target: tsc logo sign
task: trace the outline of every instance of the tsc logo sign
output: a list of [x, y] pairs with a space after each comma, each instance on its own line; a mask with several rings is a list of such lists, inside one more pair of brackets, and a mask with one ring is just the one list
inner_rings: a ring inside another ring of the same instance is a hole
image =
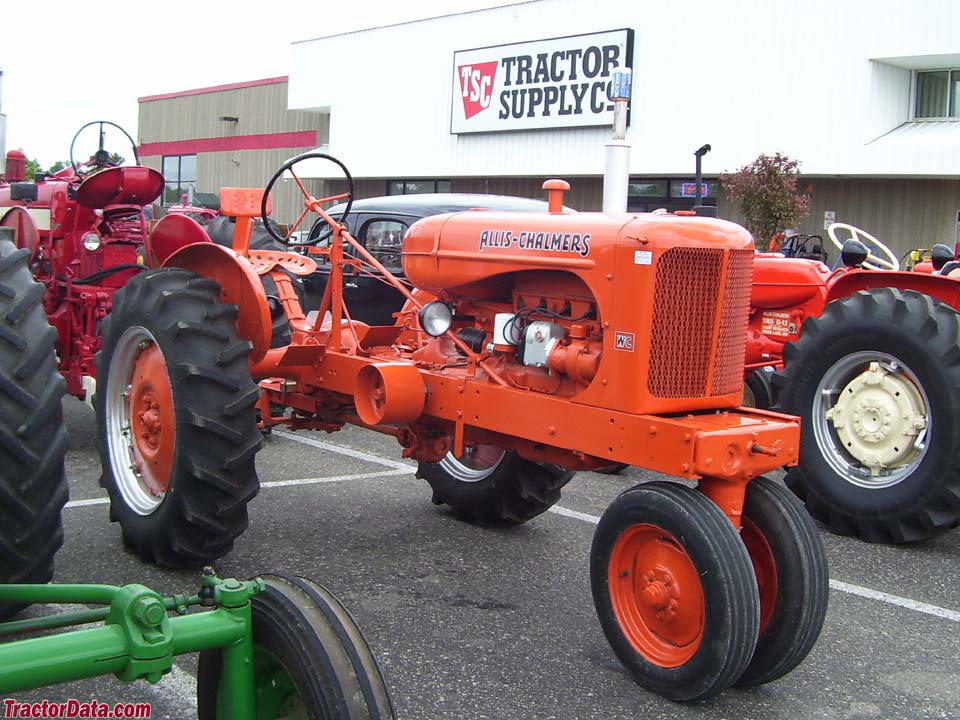
[[617, 331], [615, 334], [615, 349], [618, 350], [632, 352], [635, 350], [635, 337], [634, 333], [630, 333]]
[[460, 87], [464, 109], [465, 119], [469, 119], [490, 106], [498, 63], [497, 61], [458, 66], [458, 73], [460, 80]]

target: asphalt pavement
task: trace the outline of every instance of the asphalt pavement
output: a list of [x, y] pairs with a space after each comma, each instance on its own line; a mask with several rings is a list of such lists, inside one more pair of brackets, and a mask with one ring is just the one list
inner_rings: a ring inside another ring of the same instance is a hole
[[[311, 577], [337, 594], [358, 620], [383, 667], [399, 717], [410, 720], [703, 718], [774, 719], [960, 718], [960, 530], [916, 546], [888, 547], [824, 534], [831, 574], [830, 606], [821, 639], [803, 664], [787, 677], [756, 689], [730, 691], [702, 705], [678, 705], [637, 687], [618, 663], [596, 621], [589, 587], [588, 554], [596, 520], [617, 492], [657, 476], [631, 468], [619, 477], [580, 472], [566, 488], [559, 506], [516, 529], [485, 529], [456, 521], [446, 508], [431, 505], [429, 486], [414, 477], [412, 463], [402, 460], [395, 440], [355, 428], [332, 434], [274, 432], [256, 460], [263, 488], [250, 507], [250, 526], [230, 554], [215, 564], [221, 576], [278, 572]], [[64, 513], [65, 545], [57, 557], [57, 580], [65, 582], [144, 583], [163, 593], [195, 591], [199, 574], [146, 567], [122, 547], [118, 525], [110, 523], [99, 477], [92, 410], [71, 398], [64, 403], [72, 446], [67, 458], [72, 501]], [[173, 673], [157, 685], [120, 683], [111, 677], [16, 694], [17, 701], [87, 699], [152, 703], [154, 718], [195, 718], [194, 656], [183, 656]]]

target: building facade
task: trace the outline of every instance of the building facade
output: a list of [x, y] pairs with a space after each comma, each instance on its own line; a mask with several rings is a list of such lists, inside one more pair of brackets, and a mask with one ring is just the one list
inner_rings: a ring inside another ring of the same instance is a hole
[[[166, 187], [162, 200], [164, 205], [178, 204], [185, 193], [216, 194], [221, 187], [263, 187], [279, 166], [289, 158], [327, 142], [329, 114], [287, 110], [287, 76], [264, 79], [139, 98], [138, 145], [142, 163], [164, 173]], [[299, 191], [289, 183], [282, 183], [273, 197], [274, 214], [282, 223], [295, 219], [302, 206]]]
[[[801, 161], [802, 189], [811, 195], [811, 211], [798, 230], [822, 234], [826, 217], [865, 228], [899, 252], [957, 239], [960, 204], [960, 34], [960, 5], [952, 0], [921, 0], [907, 5], [893, 0], [794, 1], [738, 0], [722, 3], [624, 3], [617, 0], [538, 0], [295, 43], [289, 85], [289, 108], [329, 117], [328, 150], [352, 169], [362, 196], [433, 188], [541, 196], [540, 183], [547, 177], [564, 177], [574, 186], [566, 201], [578, 209], [600, 208], [605, 144], [610, 136], [610, 107], [604, 92], [614, 66], [632, 68], [633, 88], [627, 141], [631, 144], [629, 205], [632, 210], [687, 207], [693, 203], [693, 150], [708, 142], [713, 150], [703, 158], [707, 203], [718, 202], [720, 215], [737, 221], [738, 213], [714, 183], [721, 172], [733, 171], [764, 153], [782, 152]], [[336, 174], [318, 163], [309, 174], [322, 178]], [[350, 72], [328, 73], [348, 57]]]

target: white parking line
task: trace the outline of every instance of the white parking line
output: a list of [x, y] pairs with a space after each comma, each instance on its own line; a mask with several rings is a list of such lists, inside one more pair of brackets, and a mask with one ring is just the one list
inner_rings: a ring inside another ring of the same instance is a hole
[[[848, 583], [830, 578], [829, 584], [833, 590], [886, 603], [955, 622], [960, 622], [960, 612], [938, 606]], [[554, 506], [548, 510], [556, 514], [590, 523], [595, 525], [599, 523], [600, 517], [558, 506]]]
[[275, 430], [273, 434], [284, 439], [297, 442], [321, 449], [377, 464], [397, 469], [415, 470], [417, 465], [388, 459], [361, 451], [325, 442], [301, 435], [284, 431]]
[[[391, 468], [391, 470], [378, 472], [262, 483], [262, 487], [269, 488], [339, 482], [412, 473], [416, 470], [416, 466], [338, 445], [284, 431], [274, 431], [275, 436], [357, 459]], [[960, 611], [953, 610], [838, 580], [830, 579], [830, 586], [833, 590], [881, 602], [954, 622], [960, 623]], [[601, 517], [555, 505], [548, 510], [552, 513], [596, 525]], [[95, 498], [67, 502], [66, 508], [104, 504], [110, 501], [106, 498]]]

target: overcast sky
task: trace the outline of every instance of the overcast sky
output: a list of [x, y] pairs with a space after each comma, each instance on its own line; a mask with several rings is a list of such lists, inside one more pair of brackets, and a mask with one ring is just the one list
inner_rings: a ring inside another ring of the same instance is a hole
[[[128, 0], [16, 0], [4, 2], [0, 50], [0, 70], [4, 71], [0, 109], [7, 117], [7, 149], [21, 148], [44, 167], [67, 157], [70, 141], [77, 129], [88, 121], [100, 119], [116, 121], [136, 139], [137, 97], [238, 81], [285, 75], [290, 72], [290, 43], [296, 41], [370, 27], [512, 3], [511, 0], [286, 0], [181, 1], [144, 3]], [[96, 144], [96, 132], [91, 129], [84, 149], [88, 156]], [[111, 147], [120, 141], [108, 138], [108, 148], [127, 156], [129, 149]]]

